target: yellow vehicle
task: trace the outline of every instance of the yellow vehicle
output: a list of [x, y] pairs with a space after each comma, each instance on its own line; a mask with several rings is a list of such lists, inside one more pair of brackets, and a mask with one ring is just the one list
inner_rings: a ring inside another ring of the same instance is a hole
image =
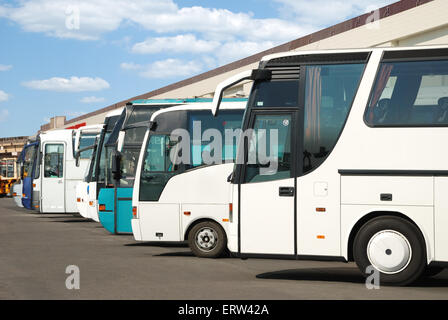
[[17, 181], [18, 177], [17, 166], [16, 159], [12, 158], [8, 159], [1, 159], [0, 162], [0, 197], [8, 196], [12, 196], [12, 188], [13, 184]]

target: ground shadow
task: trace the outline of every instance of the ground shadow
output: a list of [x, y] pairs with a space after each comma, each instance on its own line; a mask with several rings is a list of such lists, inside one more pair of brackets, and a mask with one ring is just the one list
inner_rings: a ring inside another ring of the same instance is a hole
[[92, 221], [84, 219], [70, 219], [66, 220], [59, 220], [53, 221], [51, 222], [62, 223], [91, 223]]
[[423, 278], [412, 284], [411, 287], [429, 288], [434, 287], [448, 287], [448, 276], [447, 278], [448, 273], [445, 269], [442, 273], [436, 276]]
[[365, 279], [357, 268], [346, 268], [321, 268], [299, 269], [290, 269], [271, 272], [256, 275], [257, 278], [262, 279], [291, 280], [314, 281], [339, 282], [360, 283], [364, 283]]
[[136, 247], [140, 247], [140, 246], [144, 247], [148, 246], [161, 247], [171, 248], [171, 247], [175, 248], [188, 247], [188, 243], [184, 242], [138, 242], [136, 243], [125, 244], [124, 246]]
[[[180, 252], [170, 252], [158, 254], [151, 255], [153, 256], [156, 257], [197, 257], [190, 251], [182, 251]], [[230, 256], [225, 254], [224, 255], [217, 258], [214, 259], [226, 259], [230, 258]], [[208, 259], [212, 259], [210, 258], [205, 258]]]
[[[38, 216], [37, 218], [42, 219], [72, 219], [75, 217], [63, 215], [59, 216], [46, 216], [40, 215], [42, 216]], [[82, 218], [82, 219], [87, 221], [91, 221], [90, 220]], [[77, 219], [81, 219], [81, 218], [77, 218]]]
[[182, 252], [172, 252], [157, 254], [151, 256], [158, 257], [194, 257], [193, 253], [190, 251], [184, 251]]
[[[341, 282], [365, 284], [365, 279], [357, 268], [344, 267], [346, 268], [324, 268], [290, 269], [264, 273], [256, 275], [257, 278], [262, 279], [290, 280], [305, 281]], [[448, 271], [444, 271], [441, 275], [434, 277], [422, 278], [408, 287], [448, 287], [448, 279], [446, 275]]]

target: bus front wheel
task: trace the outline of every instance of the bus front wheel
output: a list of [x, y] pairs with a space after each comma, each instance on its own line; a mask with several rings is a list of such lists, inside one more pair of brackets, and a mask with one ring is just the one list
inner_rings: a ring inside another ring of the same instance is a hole
[[199, 257], [210, 258], [217, 258], [221, 256], [226, 252], [227, 242], [227, 238], [225, 233], [222, 227], [218, 223], [210, 221], [205, 221], [197, 224], [189, 231], [188, 238], [188, 243], [194, 255]]
[[383, 216], [375, 218], [364, 224], [358, 232], [354, 240], [353, 255], [355, 261], [359, 269], [366, 277], [372, 275], [372, 272], [377, 271], [380, 283], [386, 285], [393, 285], [404, 286], [410, 284], [418, 279], [423, 273], [426, 267], [426, 252], [424, 239], [419, 230], [414, 224], [402, 218], [390, 216]]

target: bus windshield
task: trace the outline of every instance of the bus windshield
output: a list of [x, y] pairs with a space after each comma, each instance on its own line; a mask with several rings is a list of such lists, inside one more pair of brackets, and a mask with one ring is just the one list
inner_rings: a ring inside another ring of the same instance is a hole
[[23, 163], [23, 177], [21, 178], [32, 177], [33, 167], [35, 158], [36, 148], [37, 150], [36, 145], [35, 145], [28, 147], [25, 152]]
[[98, 134], [94, 142], [95, 147], [92, 150], [90, 158], [89, 165], [87, 166], [83, 182], [90, 182], [94, 170], [95, 164], [96, 152], [98, 145]]
[[[217, 151], [213, 145], [213, 153], [221, 151], [220, 158], [215, 164], [226, 162], [234, 162], [236, 155], [236, 145], [238, 141], [239, 134], [234, 134], [231, 139], [224, 138], [232, 133], [240, 132], [244, 110], [222, 110], [217, 117], [212, 117], [209, 111], [192, 111], [188, 113], [186, 124], [188, 133], [190, 138], [188, 151], [182, 149], [182, 139], [170, 132], [160, 133], [150, 131], [150, 136], [147, 143], [141, 174], [140, 187], [140, 201], [157, 201], [166, 184], [171, 177], [177, 174], [184, 172], [189, 169], [195, 168], [209, 164], [214, 164], [206, 161], [205, 155], [212, 153], [212, 143], [216, 142], [214, 139], [208, 138], [206, 132], [211, 129], [220, 134], [222, 138], [221, 143], [222, 150]], [[186, 151], [189, 155], [188, 159], [178, 155], [181, 151], [182, 155]], [[195, 133], [200, 135], [195, 136], [194, 130], [201, 130]], [[179, 128], [171, 128], [174, 130]]]
[[98, 144], [95, 149], [95, 153], [91, 155], [93, 164], [91, 163], [92, 170], [91, 175], [89, 181], [96, 181], [100, 183], [105, 183], [105, 179], [106, 161], [106, 157], [105, 153], [106, 149], [106, 144], [115, 126], [121, 117], [117, 115], [106, 118], [105, 123], [104, 129], [102, 130], [98, 139]]
[[250, 105], [254, 107], [298, 107], [299, 91], [299, 80], [292, 80], [280, 81], [276, 81], [259, 81], [255, 83], [253, 89], [253, 93], [251, 97]]
[[103, 142], [102, 144], [98, 145], [97, 150], [93, 159], [94, 159], [93, 170], [91, 179], [92, 181], [96, 181], [100, 183], [105, 183], [106, 172], [106, 146], [104, 142], [109, 138], [111, 132], [104, 132], [103, 135], [104, 135], [100, 142]]
[[[80, 150], [87, 147], [92, 146], [95, 142], [95, 138], [96, 140], [97, 133], [81, 133], [81, 135], [78, 148]], [[84, 151], [80, 153], [80, 159], [90, 159], [92, 155], [93, 149], [89, 149]]]
[[[119, 131], [124, 130], [125, 135], [121, 152], [122, 156], [121, 167], [121, 178], [118, 184], [122, 187], [132, 187], [135, 179], [135, 171], [141, 147], [147, 127], [143, 125], [141, 126], [127, 128], [127, 127], [141, 123], [149, 122], [152, 114], [162, 108], [162, 105], [138, 105], [125, 109], [107, 142], [105, 156], [105, 165], [108, 167], [105, 169], [106, 179], [106, 184], [112, 184], [113, 182], [111, 170], [110, 157], [111, 153], [116, 147]], [[127, 117], [123, 115], [126, 112], [130, 114]]]

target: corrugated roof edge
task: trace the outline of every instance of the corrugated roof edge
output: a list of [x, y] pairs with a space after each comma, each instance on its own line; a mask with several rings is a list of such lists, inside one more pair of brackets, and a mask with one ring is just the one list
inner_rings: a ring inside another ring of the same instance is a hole
[[[211, 98], [187, 98], [185, 99], [144, 99], [134, 100], [130, 102], [133, 104], [161, 104], [165, 103], [169, 104], [178, 103], [204, 103], [211, 102], [214, 100]], [[221, 101], [226, 102], [243, 102], [248, 100], [248, 98], [225, 98]]]
[[[133, 97], [81, 116], [66, 121], [66, 124], [77, 122], [92, 116], [96, 115], [121, 107], [127, 103], [134, 100], [145, 99], [168, 92], [193, 83], [198, 82], [217, 75], [237, 69], [258, 61], [262, 58], [267, 55], [284, 51], [289, 51], [336, 35], [365, 25], [367, 19], [372, 14], [370, 12], [345, 21], [297, 39], [250, 56], [217, 68], [163, 87], [138, 96]], [[402, 0], [383, 7], [379, 9], [380, 12], [379, 17], [381, 19], [403, 12], [421, 5], [434, 1], [435, 0]]]

